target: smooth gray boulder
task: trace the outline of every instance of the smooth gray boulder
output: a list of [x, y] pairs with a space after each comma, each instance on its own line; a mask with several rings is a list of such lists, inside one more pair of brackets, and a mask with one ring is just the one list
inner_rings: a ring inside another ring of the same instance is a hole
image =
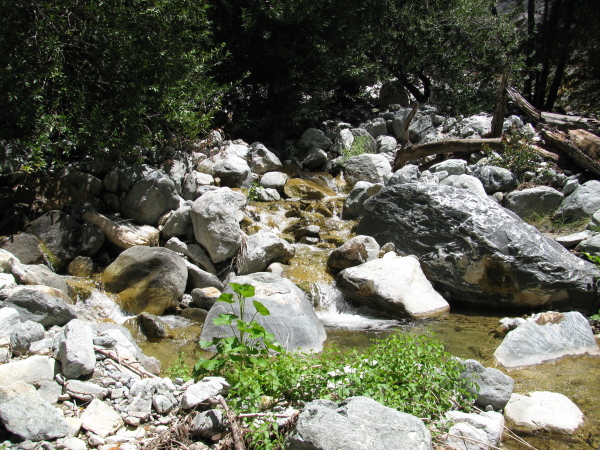
[[567, 356], [586, 355], [600, 355], [600, 350], [594, 338], [593, 332], [586, 318], [580, 312], [569, 312], [565, 313], [543, 313], [534, 321], [529, 321], [508, 332], [504, 339], [493, 354], [498, 363], [507, 368], [512, 368], [538, 364]]
[[22, 321], [30, 320], [42, 324], [46, 329], [54, 325], [63, 326], [73, 319], [77, 317], [75, 309], [60, 298], [53, 297], [38, 290], [34, 289], [25, 288], [17, 290], [4, 302], [4, 306], [13, 308], [19, 312]]
[[144, 311], [157, 315], [162, 315], [165, 310], [176, 307], [184, 292], [188, 277], [188, 271], [184, 260], [176, 253], [165, 248], [155, 247], [136, 246], [128, 249], [121, 253], [114, 262], [107, 267], [102, 275], [102, 281], [107, 291], [118, 294], [120, 304], [123, 309], [134, 314], [138, 314]]
[[417, 182], [421, 177], [421, 173], [418, 166], [411, 164], [407, 164], [393, 173], [393, 175], [387, 180], [386, 185], [392, 185], [409, 183], [413, 182]]
[[239, 275], [243, 275], [252, 273], [265, 271], [269, 264], [275, 262], [287, 263], [295, 255], [295, 248], [286, 241], [280, 238], [271, 230], [262, 229], [257, 233], [246, 238], [246, 250], [237, 261], [237, 271]]
[[[269, 316], [256, 315], [255, 319], [270, 332], [274, 334], [276, 340], [288, 350], [313, 351], [318, 352], [322, 350], [326, 335], [325, 329], [318, 319], [310, 302], [302, 290], [289, 280], [268, 272], [260, 272], [248, 275], [232, 277], [230, 283], [249, 284], [255, 287], [255, 296], [246, 301], [246, 321], [256, 312], [251, 300], [258, 300], [271, 311]], [[231, 305], [218, 301], [210, 310], [200, 337], [201, 340], [210, 341], [216, 336], [231, 336], [231, 328], [213, 325], [213, 320], [221, 313], [231, 313]], [[237, 314], [239, 314], [239, 306], [236, 302], [233, 306]], [[233, 293], [232, 289], [228, 286], [224, 292]]]
[[514, 380], [510, 377], [499, 370], [494, 368], [487, 368], [477, 361], [472, 359], [463, 361], [465, 368], [462, 377], [473, 382], [477, 386], [470, 390], [477, 395], [475, 403], [484, 410], [488, 405], [497, 411], [502, 410], [509, 400], [514, 388]]
[[219, 177], [220, 185], [232, 188], [237, 188], [251, 185], [251, 169], [245, 159], [234, 155], [216, 162], [212, 169], [212, 174], [215, 179]]
[[391, 136], [387, 136], [381, 135], [376, 138], [376, 142], [378, 147], [377, 153], [384, 153], [388, 152], [391, 153], [395, 151], [398, 144], [396, 139]]
[[68, 379], [74, 379], [91, 374], [94, 370], [96, 362], [93, 340], [93, 330], [84, 322], [76, 319], [69, 322], [65, 327], [59, 339], [58, 348], [58, 358], [61, 363], [63, 375]]
[[230, 387], [227, 381], [221, 377], [206, 377], [201, 380], [193, 384], [186, 389], [181, 398], [181, 407], [185, 410], [191, 409], [210, 398], [220, 395], [226, 395]]
[[39, 265], [24, 265], [22, 266], [25, 271], [25, 275], [18, 280], [21, 284], [30, 285], [40, 285], [52, 287], [61, 291], [73, 300], [77, 300], [77, 295], [73, 289], [68, 284], [62, 276], [58, 275], [48, 268], [47, 266], [41, 264]]
[[47, 356], [35, 355], [28, 358], [0, 365], [0, 386], [8, 386], [18, 381], [22, 381], [29, 384], [38, 384], [44, 381], [48, 381], [53, 379], [55, 374], [55, 360]]
[[62, 414], [39, 395], [34, 387], [20, 380], [9, 386], [0, 386], [0, 419], [7, 430], [26, 440], [39, 441], [56, 439], [66, 436], [69, 431], [68, 427]]
[[563, 194], [555, 189], [548, 186], [540, 186], [522, 190], [510, 192], [505, 198], [504, 206], [521, 217], [527, 217], [534, 214], [543, 215], [554, 212], [559, 206], [564, 198]]
[[283, 192], [284, 187], [289, 178], [287, 174], [280, 172], [275, 171], [273, 172], [268, 172], [263, 175], [260, 180], [260, 186], [277, 190], [279, 193]]
[[360, 265], [344, 269], [336, 277], [337, 286], [344, 294], [348, 298], [358, 303], [399, 318], [409, 317], [414, 318], [433, 317], [448, 311], [450, 307], [444, 298], [434, 290], [431, 284], [424, 275], [417, 258], [411, 256], [405, 257], [398, 257], [391, 251], [379, 259], [373, 260]]
[[175, 237], [184, 237], [188, 234], [188, 230], [192, 228], [192, 221], [190, 213], [192, 208], [193, 202], [189, 200], [185, 202], [178, 208], [170, 213], [166, 219], [158, 226], [163, 239], [169, 239]]
[[461, 175], [465, 174], [467, 166], [467, 161], [460, 159], [451, 159], [432, 165], [428, 170], [433, 173], [444, 171], [448, 173], [448, 175]]
[[575, 191], [566, 197], [556, 212], [554, 217], [572, 220], [579, 218], [590, 218], [595, 213], [600, 210], [600, 181], [596, 180], [591, 180], [578, 187]]
[[25, 353], [28, 351], [31, 344], [44, 338], [45, 332], [44, 326], [39, 323], [28, 320], [23, 322], [20, 322], [13, 327], [10, 331], [10, 341], [13, 354]]
[[327, 266], [332, 269], [337, 270], [341, 270], [362, 264], [372, 260], [378, 259], [380, 247], [376, 240], [369, 236], [361, 236], [359, 235], [352, 238], [336, 249], [331, 252], [327, 261]]
[[328, 400], [316, 400], [306, 405], [300, 414], [295, 428], [287, 437], [284, 444], [285, 450], [337, 450], [342, 449], [365, 450], [430, 450], [432, 445], [430, 432], [419, 418], [384, 406], [374, 400], [364, 397], [352, 397], [338, 404]]
[[585, 417], [581, 410], [567, 397], [558, 393], [540, 391], [523, 394], [513, 394], [505, 409], [506, 426], [511, 430], [532, 433], [566, 434], [573, 435], [578, 428], [584, 424]]
[[205, 250], [200, 246], [196, 244], [187, 244], [175, 237], [166, 242], [165, 247], [166, 248], [182, 254], [188, 258], [193, 264], [210, 273], [215, 274], [217, 273], [216, 269]]
[[174, 183], [164, 172], [158, 170], [151, 173], [136, 183], [135, 183], [122, 202], [120, 211], [123, 217], [131, 219], [136, 223], [140, 225], [149, 225], [156, 227], [160, 218], [166, 211], [179, 209], [180, 199]]
[[188, 285], [190, 289], [213, 287], [219, 289], [223, 289], [223, 284], [216, 275], [204, 270], [197, 266], [186, 260], [185, 262], [188, 272]]
[[588, 239], [581, 241], [577, 247], [577, 250], [581, 252], [585, 252], [596, 256], [600, 256], [600, 234], [592, 237]]
[[367, 199], [380, 192], [383, 188], [383, 184], [374, 184], [367, 181], [358, 181], [354, 186], [344, 201], [343, 211], [342, 215], [344, 219], [350, 219], [358, 217], [362, 214], [362, 208], [364, 203]]
[[62, 211], [55, 210], [47, 212], [28, 224], [26, 228], [27, 232], [36, 236], [43, 242], [48, 259], [59, 270], [63, 270], [69, 262], [77, 256], [92, 256], [98, 252], [104, 243], [104, 234], [95, 226], [87, 223], [81, 224], [72, 216]]
[[259, 174], [263, 174], [270, 171], [279, 171], [283, 166], [279, 158], [274, 153], [267, 149], [267, 147], [260, 143], [253, 143], [249, 154], [250, 160], [250, 167], [253, 173]]
[[316, 147], [324, 150], [328, 150], [332, 145], [332, 141], [326, 136], [324, 132], [318, 129], [312, 128], [308, 128], [303, 134], [300, 139], [297, 143], [297, 147], [302, 150], [309, 150], [314, 147]]
[[258, 187], [256, 191], [256, 197], [257, 201], [266, 202], [273, 202], [278, 201], [282, 198], [279, 193], [276, 189], [268, 188]]
[[417, 255], [428, 277], [440, 292], [448, 292], [453, 300], [483, 306], [508, 309], [518, 307], [523, 309], [552, 304], [554, 308], [591, 309], [598, 298], [591, 288], [594, 277], [600, 276], [600, 270], [594, 265], [575, 256], [551, 239], [546, 237], [512, 213], [494, 202], [465, 190], [446, 186], [411, 183], [387, 187], [363, 204], [365, 212], [357, 227], [357, 233], [372, 236], [382, 245], [388, 242], [394, 243], [399, 253]]
[[42, 264], [44, 261], [44, 257], [43, 252], [37, 237], [32, 234], [26, 233], [21, 233], [5, 237], [0, 239], [0, 248], [1, 248], [11, 253], [23, 264]]
[[320, 167], [327, 162], [327, 153], [323, 150], [316, 147], [312, 147], [307, 153], [302, 162], [303, 166], [310, 170], [314, 170]]
[[367, 181], [373, 183], [384, 183], [391, 174], [391, 166], [387, 158], [380, 154], [363, 154], [350, 157], [346, 162], [344, 166], [344, 178], [348, 186], [353, 187], [358, 181]]
[[478, 165], [473, 172], [472, 175], [479, 179], [482, 183], [487, 194], [491, 195], [497, 192], [506, 192], [514, 190], [518, 184], [518, 179], [510, 170], [495, 166]]
[[182, 185], [182, 197], [187, 201], [194, 201], [205, 192], [206, 186], [210, 186], [214, 184], [214, 179], [212, 175], [195, 171], [193, 171], [185, 175]]
[[242, 233], [239, 222], [243, 219], [243, 209], [247, 202], [247, 198], [243, 194], [233, 191], [228, 188], [222, 188], [215, 191], [207, 192], [193, 203], [191, 214], [196, 241], [206, 249], [213, 263], [221, 262], [236, 255], [242, 243]]
[[462, 174], [460, 175], [450, 175], [441, 180], [439, 184], [450, 186], [461, 189], [465, 189], [473, 193], [482, 197], [487, 197], [486, 192], [480, 180], [470, 175]]

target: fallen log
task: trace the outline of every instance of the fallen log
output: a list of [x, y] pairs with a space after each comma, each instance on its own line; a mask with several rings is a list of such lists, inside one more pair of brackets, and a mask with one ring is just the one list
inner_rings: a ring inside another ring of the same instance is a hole
[[446, 153], [469, 153], [481, 151], [484, 145], [488, 146], [491, 150], [500, 151], [503, 149], [501, 138], [494, 138], [492, 139], [471, 139], [449, 140], [443, 140], [420, 145], [416, 145], [401, 151], [397, 152], [394, 163], [394, 171], [398, 170], [411, 160], [423, 158], [428, 156]]
[[578, 164], [582, 168], [600, 176], [600, 137], [585, 130], [570, 130], [567, 132], [563, 132], [555, 130], [542, 129], [541, 133], [547, 143], [561, 150]]

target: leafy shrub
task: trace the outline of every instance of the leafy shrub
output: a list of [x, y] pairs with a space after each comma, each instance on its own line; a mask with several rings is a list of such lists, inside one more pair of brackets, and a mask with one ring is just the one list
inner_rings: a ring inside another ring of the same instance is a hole
[[516, 126], [512, 126], [507, 133], [502, 136], [502, 143], [503, 149], [500, 153], [499, 156], [491, 151], [488, 147], [484, 146], [484, 151], [488, 158], [490, 164], [508, 169], [521, 179], [524, 173], [528, 171], [536, 171], [540, 166], [543, 161], [539, 154], [531, 147], [532, 143], [531, 136], [519, 130]]
[[360, 136], [355, 136], [351, 146], [349, 149], [343, 149], [343, 152], [341, 162], [341, 164], [343, 167], [350, 157], [355, 156], [361, 155], [368, 152], [369, 137], [364, 135], [358, 135]]

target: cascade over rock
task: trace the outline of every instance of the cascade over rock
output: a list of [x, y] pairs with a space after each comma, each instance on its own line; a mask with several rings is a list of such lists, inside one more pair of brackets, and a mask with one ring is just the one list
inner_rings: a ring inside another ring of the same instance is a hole
[[448, 186], [411, 183], [387, 187], [364, 204], [364, 214], [357, 228], [357, 233], [373, 236], [381, 245], [392, 241], [399, 253], [417, 255], [427, 276], [441, 292], [446, 291], [457, 301], [497, 308], [532, 307], [551, 304], [558, 308], [589, 309], [597, 299], [592, 289], [593, 278], [600, 273], [594, 265], [576, 257], [554, 241], [546, 237], [513, 214], [494, 202], [465, 190]]

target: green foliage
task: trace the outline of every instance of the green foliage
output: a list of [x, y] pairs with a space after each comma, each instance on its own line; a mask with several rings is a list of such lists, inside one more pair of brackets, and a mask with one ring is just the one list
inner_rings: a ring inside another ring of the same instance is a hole
[[186, 381], [191, 379], [192, 368], [186, 361], [187, 356], [185, 352], [181, 351], [178, 355], [177, 360], [173, 363], [166, 369], [165, 374], [167, 377], [174, 378], [180, 377]]
[[490, 164], [508, 169], [521, 179], [524, 173], [528, 171], [535, 171], [540, 167], [540, 163], [543, 162], [542, 158], [538, 155], [532, 147], [531, 136], [521, 132], [517, 128], [513, 126], [502, 137], [502, 143], [503, 149], [497, 157], [487, 146], [484, 146], [484, 151], [488, 158]]
[[258, 183], [254, 182], [248, 191], [248, 200], [251, 201], [256, 201], [258, 198], [258, 192], [257, 192], [260, 186]]
[[600, 256], [598, 255], [592, 255], [586, 252], [582, 252], [583, 255], [590, 261], [599, 266], [600, 266]]
[[[214, 346], [216, 354], [210, 358], [200, 358], [194, 368], [194, 377], [201, 377], [211, 372], [226, 374], [247, 367], [256, 367], [265, 368], [268, 364], [270, 351], [280, 352], [284, 349], [274, 340], [274, 336], [255, 320], [256, 315], [268, 316], [271, 312], [258, 300], [252, 300], [255, 312], [248, 320], [246, 312], [246, 300], [254, 296], [254, 286], [246, 284], [229, 283], [234, 293], [222, 293], [217, 301], [227, 303], [231, 306], [231, 313], [222, 313], [212, 320], [214, 324], [228, 327], [232, 331], [232, 336], [220, 337], [214, 337], [212, 341], [200, 341], [200, 347], [207, 348]], [[235, 311], [234, 304], [238, 304], [239, 314]]]
[[368, 144], [370, 140], [369, 136], [359, 135], [360, 136], [355, 136], [351, 146], [349, 149], [343, 149], [343, 152], [341, 162], [341, 164], [343, 167], [350, 157], [360, 155], [368, 152]]
[[586, 228], [588, 222], [588, 218], [582, 218], [571, 221], [567, 221], [561, 217], [555, 217], [553, 213], [545, 214], [544, 215], [534, 214], [523, 218], [524, 221], [533, 226], [543, 233], [549, 233], [570, 234], [582, 231]]
[[212, 41], [209, 22], [206, 16], [207, 1], [179, 0], [91, 1], [57, 0], [51, 2], [6, 0], [0, 7], [0, 94], [3, 106], [0, 112], [0, 139], [11, 144], [11, 148], [25, 160], [24, 170], [36, 171], [90, 154], [117, 151], [135, 159], [142, 148], [160, 145], [173, 137], [192, 138], [207, 129], [218, 102], [219, 90], [207, 74], [220, 55]]

